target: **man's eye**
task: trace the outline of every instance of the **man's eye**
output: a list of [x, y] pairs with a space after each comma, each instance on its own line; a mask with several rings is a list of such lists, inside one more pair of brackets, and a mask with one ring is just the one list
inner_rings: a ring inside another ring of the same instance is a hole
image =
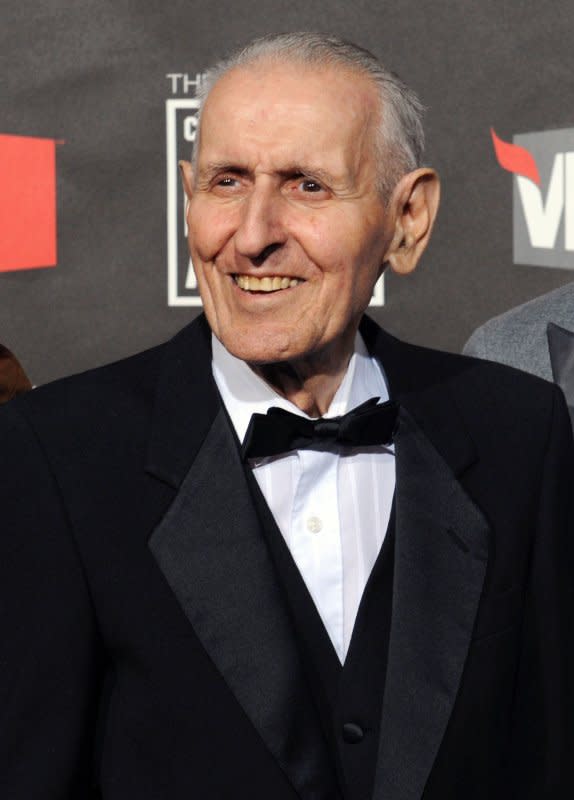
[[319, 192], [323, 190], [323, 186], [319, 183], [311, 179], [305, 179], [300, 181], [300, 186], [304, 192], [311, 193], [315, 193]]
[[218, 179], [217, 182], [216, 182], [218, 186], [229, 187], [233, 187], [236, 183], [236, 179], [228, 176]]

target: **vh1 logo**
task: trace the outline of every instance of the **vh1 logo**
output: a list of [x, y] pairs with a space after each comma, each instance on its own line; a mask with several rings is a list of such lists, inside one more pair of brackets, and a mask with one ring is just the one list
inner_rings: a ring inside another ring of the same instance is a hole
[[512, 143], [503, 141], [491, 130], [495, 153], [500, 165], [514, 174], [513, 203], [513, 261], [518, 264], [574, 269], [574, 128], [514, 135]]
[[56, 140], [26, 136], [0, 134], [0, 272], [7, 272], [57, 266], [56, 195]]

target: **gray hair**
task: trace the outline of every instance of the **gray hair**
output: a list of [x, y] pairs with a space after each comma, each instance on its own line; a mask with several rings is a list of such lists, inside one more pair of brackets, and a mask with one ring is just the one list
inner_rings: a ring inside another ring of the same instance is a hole
[[245, 47], [233, 53], [210, 68], [204, 74], [197, 95], [199, 100], [198, 123], [193, 156], [194, 162], [199, 148], [200, 127], [202, 110], [209, 94], [217, 81], [233, 69], [252, 66], [257, 62], [266, 61], [287, 62], [317, 66], [340, 65], [365, 75], [376, 85], [383, 111], [376, 143], [376, 156], [380, 167], [379, 190], [384, 198], [388, 198], [400, 177], [421, 165], [424, 151], [424, 133], [422, 123], [423, 107], [415, 92], [406, 86], [395, 73], [385, 68], [372, 53], [363, 48], [334, 36], [311, 32], [280, 33], [255, 39]]

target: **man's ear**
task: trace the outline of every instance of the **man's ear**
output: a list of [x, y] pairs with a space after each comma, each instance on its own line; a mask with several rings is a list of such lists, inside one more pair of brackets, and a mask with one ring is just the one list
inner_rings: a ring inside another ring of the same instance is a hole
[[193, 169], [191, 163], [181, 159], [178, 163], [182, 180], [183, 188], [187, 197], [188, 202], [190, 201], [193, 193]]
[[430, 168], [419, 168], [402, 177], [395, 188], [388, 205], [388, 211], [394, 222], [394, 230], [393, 237], [385, 256], [384, 262], [389, 264], [392, 270], [403, 275], [413, 271], [429, 240], [438, 209], [440, 197], [440, 181], [436, 172]]

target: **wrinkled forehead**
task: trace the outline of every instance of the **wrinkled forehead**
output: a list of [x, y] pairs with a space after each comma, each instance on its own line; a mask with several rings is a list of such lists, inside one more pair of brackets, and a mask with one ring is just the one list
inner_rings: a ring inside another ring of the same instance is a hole
[[298, 150], [325, 151], [361, 150], [367, 140], [374, 137], [374, 131], [380, 118], [380, 106], [376, 88], [370, 78], [356, 71], [334, 65], [322, 66], [301, 64], [264, 62], [230, 70], [215, 84], [207, 98], [202, 112], [199, 142], [200, 159], [206, 154], [210, 158], [223, 158], [251, 150], [261, 152]]
[[204, 104], [204, 109], [219, 95], [235, 94], [242, 86], [246, 91], [249, 86], [257, 88], [268, 87], [278, 95], [288, 94], [292, 97], [298, 95], [305, 95], [307, 88], [311, 96], [318, 86], [321, 93], [329, 88], [334, 88], [349, 98], [354, 96], [366, 103], [377, 102], [377, 91], [373, 80], [367, 73], [354, 66], [336, 62], [323, 63], [317, 62], [311, 63], [294, 59], [264, 57], [250, 63], [230, 68], [213, 85]]

